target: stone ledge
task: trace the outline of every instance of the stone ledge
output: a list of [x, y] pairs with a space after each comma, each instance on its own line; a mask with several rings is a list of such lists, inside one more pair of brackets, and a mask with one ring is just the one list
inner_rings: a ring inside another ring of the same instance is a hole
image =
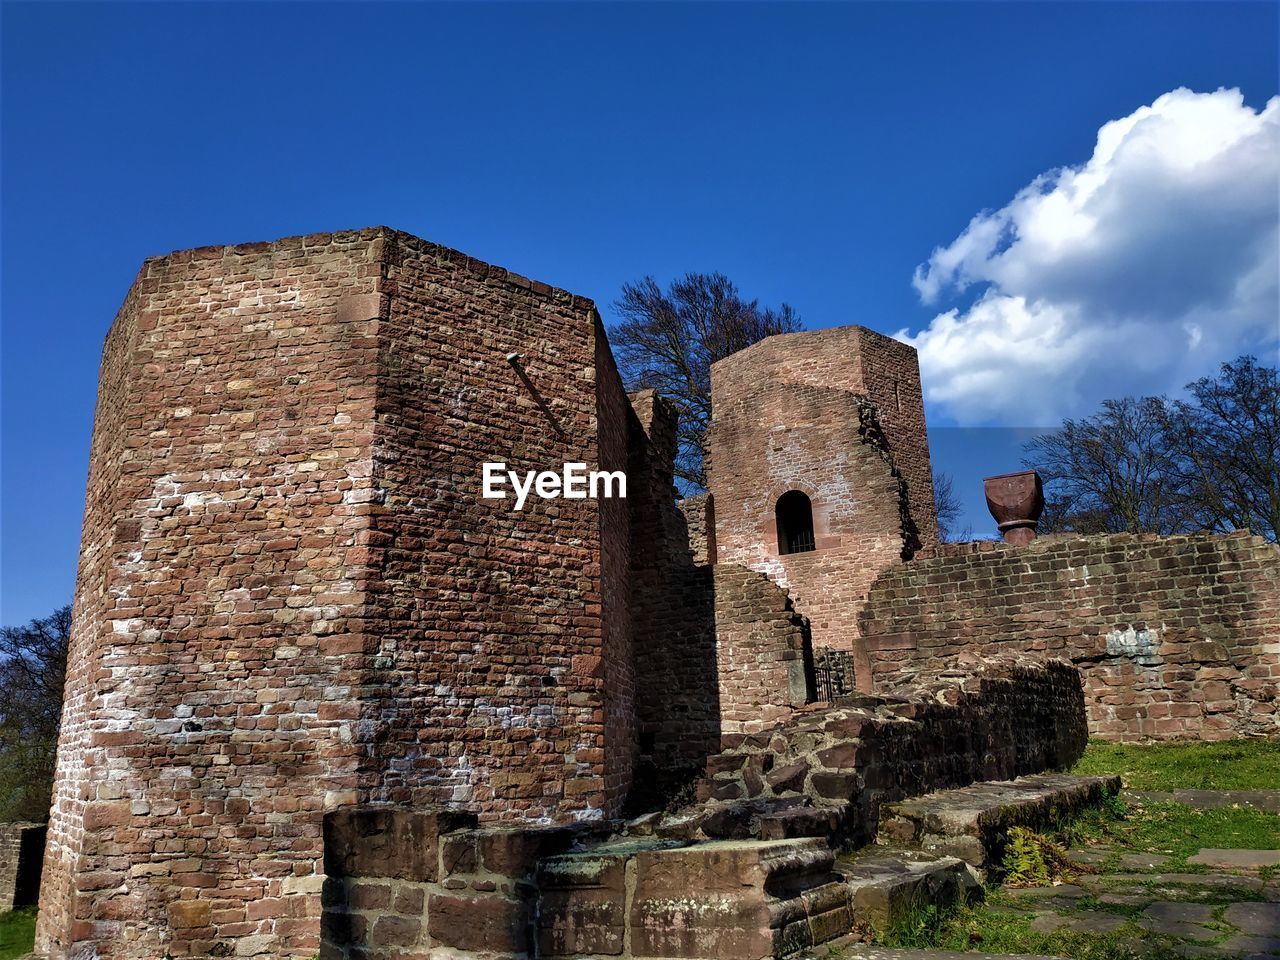
[[944, 908], [975, 901], [983, 896], [981, 884], [969, 865], [956, 857], [937, 857], [921, 852], [870, 847], [841, 859], [836, 866], [851, 894], [853, 929], [858, 932], [884, 932], [896, 922], [907, 919], [913, 910], [925, 905], [933, 905]]
[[981, 783], [962, 788], [937, 792], [913, 799], [883, 805], [876, 843], [907, 847], [937, 854], [959, 857], [977, 869], [986, 870], [999, 865], [1010, 827], [1022, 826], [1039, 829], [1088, 806], [1095, 805], [1120, 791], [1120, 777], [1079, 777], [1056, 774], [1038, 774], [1011, 781]]

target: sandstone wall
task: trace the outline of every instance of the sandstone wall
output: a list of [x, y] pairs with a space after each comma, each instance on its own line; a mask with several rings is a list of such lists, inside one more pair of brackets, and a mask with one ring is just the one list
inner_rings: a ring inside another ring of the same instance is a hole
[[482, 461], [506, 461], [510, 469], [555, 469], [568, 460], [606, 468], [623, 464], [627, 409], [592, 302], [384, 228], [182, 252], [146, 262], [107, 340], [101, 376], [38, 945], [56, 960], [94, 950], [100, 960], [213, 955], [311, 957], [319, 946], [321, 818], [325, 808], [365, 801], [450, 802], [491, 821], [598, 820], [619, 810], [630, 779], [633, 745], [626, 577], [630, 554], [626, 507], [609, 501], [530, 498], [523, 511], [480, 497]]
[[378, 329], [380, 376], [372, 463], [379, 501], [370, 505], [376, 576], [369, 588], [372, 670], [360, 696], [360, 719], [365, 726], [362, 780], [370, 800], [460, 804], [491, 820], [602, 818], [621, 804], [629, 745], [612, 744], [621, 754], [606, 763], [606, 715], [619, 724], [615, 703], [606, 708], [605, 679], [608, 670], [620, 679], [619, 696], [626, 698], [626, 636], [621, 621], [626, 586], [615, 581], [605, 597], [602, 565], [616, 577], [627, 566], [625, 510], [601, 500], [542, 499], [532, 494], [519, 512], [512, 501], [481, 498], [482, 463], [500, 460], [512, 471], [559, 470], [564, 462], [620, 461], [621, 390], [596, 369], [607, 347], [592, 302], [402, 234], [391, 235], [382, 268], [389, 313]]
[[[787, 387], [811, 388], [792, 394], [799, 399], [822, 392], [851, 394], [868, 399], [877, 411], [887, 450], [904, 481], [909, 512], [921, 545], [931, 545], [938, 539], [922, 391], [916, 352], [912, 347], [863, 327], [846, 326], [772, 336], [712, 366], [713, 420], [724, 422], [729, 406], [745, 400], [746, 410], [734, 410], [731, 418], [752, 417], [775, 444], [790, 434], [821, 426], [835, 431], [856, 429], [857, 419], [828, 423], [834, 412], [820, 408], [787, 410], [785, 404], [768, 415], [755, 417], [753, 395], [776, 392], [787, 397]], [[711, 493], [725, 480], [724, 469], [738, 470], [745, 479], [770, 487], [779, 481], [805, 480], [816, 485], [838, 480], [842, 464], [835, 461], [809, 478], [763, 443], [756, 452], [762, 456], [756, 463], [730, 464], [712, 450], [711, 469], [723, 471], [711, 477]], [[721, 526], [725, 537], [751, 545], [757, 527], [753, 518], [742, 518]], [[839, 440], [822, 440], [833, 458], [841, 455]], [[863, 496], [854, 486], [853, 497]]]
[[714, 502], [710, 494], [705, 493], [681, 499], [677, 505], [686, 520], [689, 549], [696, 564], [713, 564], [717, 562], [717, 554], [715, 534]]
[[936, 555], [885, 571], [876, 582], [861, 618], [866, 654], [877, 690], [922, 664], [947, 665], [962, 653], [1034, 652], [1067, 658], [1078, 666], [1084, 679], [1091, 733], [1108, 739], [1173, 738], [1212, 739], [1278, 733], [1277, 691], [1280, 686], [1280, 547], [1243, 534], [1158, 537], [1128, 535], [1040, 540], [1022, 549], [992, 543], [943, 546]]
[[684, 785], [700, 774], [705, 758], [719, 748], [720, 724], [716, 654], [714, 582], [711, 567], [692, 562], [686, 518], [674, 503], [673, 466], [676, 447], [676, 411], [670, 403], [649, 389], [632, 395], [631, 454], [628, 471], [632, 545], [631, 602], [637, 691], [638, 765], [629, 809], [644, 810], [665, 802]]
[[374, 490], [371, 461], [377, 356], [369, 318], [342, 306], [376, 288], [374, 236], [352, 233], [179, 253], [146, 262], [107, 338], [100, 382], [37, 946], [57, 959], [94, 952], [102, 958], [207, 955], [224, 935], [270, 956], [309, 955], [318, 945], [320, 818], [327, 797], [355, 790], [357, 748], [350, 729], [352, 694], [360, 682], [364, 593], [370, 566], [361, 552]]
[[478, 829], [446, 811], [355, 807], [326, 817], [326, 887], [322, 960], [419, 960], [430, 957], [484, 960], [542, 957], [698, 958], [721, 957], [756, 960], [788, 954], [847, 932], [851, 924], [849, 888], [833, 873], [835, 855], [824, 840], [815, 838], [759, 842], [714, 842], [689, 845], [643, 839], [594, 837], [582, 830]]
[[[711, 452], [710, 483], [715, 504], [716, 551], [719, 563], [738, 563], [765, 574], [789, 592], [798, 611], [810, 619], [815, 647], [857, 650], [858, 614], [870, 585], [882, 569], [903, 562], [921, 543], [910, 488], [894, 461], [893, 440], [881, 424], [876, 407], [867, 398], [844, 389], [775, 381], [761, 372], [762, 379], [745, 384], [716, 382], [716, 407], [708, 442]], [[816, 550], [783, 554], [777, 541], [776, 503], [790, 489], [804, 492], [812, 503]]]
[[766, 729], [790, 716], [795, 709], [815, 700], [816, 695], [809, 623], [796, 612], [787, 593], [763, 575], [736, 564], [725, 564], [714, 567], [716, 659], [719, 694], [721, 743], [735, 735]]

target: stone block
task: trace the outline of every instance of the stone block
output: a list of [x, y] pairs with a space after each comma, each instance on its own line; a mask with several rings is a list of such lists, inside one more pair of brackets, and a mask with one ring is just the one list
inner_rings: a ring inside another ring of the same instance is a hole
[[476, 825], [476, 816], [460, 811], [438, 809], [410, 810], [371, 806], [345, 808], [330, 812], [324, 819], [325, 847], [325, 871], [328, 876], [369, 878], [382, 877], [425, 882], [437, 881], [440, 876], [439, 842], [441, 835]]
[[574, 842], [575, 832], [566, 828], [503, 827], [479, 829], [475, 834], [481, 868], [488, 872], [515, 879], [531, 877], [540, 858], [564, 851]]
[[427, 910], [429, 935], [434, 943], [461, 950], [498, 953], [508, 955], [526, 953], [531, 947], [530, 927], [532, 910], [530, 899], [495, 895], [435, 894], [430, 896]]
[[805, 890], [830, 882], [834, 856], [823, 841], [811, 839], [772, 841], [716, 841], [678, 849], [639, 852], [635, 858], [635, 884], [630, 913], [631, 949], [636, 956], [674, 958], [732, 958], [743, 960], [771, 957], [783, 946], [785, 924], [805, 916], [802, 902], [787, 910], [788, 900], [781, 904], [765, 890], [789, 889], [795, 898]]
[[625, 939], [626, 913], [626, 865], [632, 853], [624, 847], [620, 852], [589, 851], [546, 858], [539, 864], [537, 872], [539, 903], [537, 918], [537, 942], [540, 955], [550, 957], [567, 957], [585, 955], [615, 956], [622, 953]]

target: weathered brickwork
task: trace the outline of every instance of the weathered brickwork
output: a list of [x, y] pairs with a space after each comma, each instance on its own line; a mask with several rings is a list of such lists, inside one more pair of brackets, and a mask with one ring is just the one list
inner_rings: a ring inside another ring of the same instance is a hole
[[[898, 673], [898, 684], [877, 695], [858, 695], [836, 705], [816, 705], [758, 733], [726, 737], [727, 750], [708, 761], [708, 779], [699, 785], [699, 796], [709, 803], [695, 818], [684, 814], [681, 825], [689, 836], [722, 836], [727, 824], [764, 838], [794, 836], [819, 822], [854, 842], [866, 842], [874, 834], [881, 802], [986, 780], [1004, 780], [1049, 769], [1065, 769], [1079, 757], [1088, 741], [1080, 673], [1065, 660], [1003, 657], [977, 658], [966, 654], [953, 669], [930, 667]], [[809, 804], [835, 812], [837, 820], [820, 819]], [[733, 816], [735, 807], [748, 811], [749, 816]], [[670, 830], [658, 824], [660, 835]]]
[[556, 829], [477, 828], [473, 817], [439, 809], [353, 808], [328, 814], [325, 823], [326, 887], [322, 960], [521, 957], [758, 958], [782, 956], [849, 932], [858, 900], [857, 888], [837, 868], [831, 841], [871, 838], [883, 803], [933, 788], [968, 784], [983, 777], [1009, 778], [1071, 763], [1085, 747], [1085, 720], [1078, 672], [1066, 662], [1004, 659], [966, 662], [966, 671], [933, 672], [885, 697], [860, 697], [857, 703], [811, 710], [758, 735], [734, 735], [735, 748], [713, 758], [700, 794], [718, 797], [666, 815], [652, 814], [627, 823], [624, 835], [607, 836], [587, 825]]
[[209, 955], [312, 956], [318, 945], [321, 815], [326, 807], [368, 800], [455, 803], [489, 820], [597, 820], [619, 810], [631, 778], [626, 513], [600, 500], [529, 500], [522, 512], [480, 496], [481, 462], [500, 459], [523, 471], [574, 460], [607, 467], [623, 464], [625, 399], [615, 376], [596, 370], [607, 353], [598, 317], [588, 301], [409, 237], [380, 229], [180, 253], [147, 262], [108, 338], [103, 365], [39, 945], [56, 958], [95, 949], [101, 958]]
[[705, 757], [719, 749], [720, 715], [717, 675], [713, 568], [693, 562], [685, 518], [674, 502], [673, 467], [676, 448], [676, 412], [672, 405], [649, 389], [633, 394], [628, 497], [631, 520], [631, 603], [637, 691], [638, 765], [629, 809], [647, 809], [664, 801], [701, 773]]
[[962, 653], [1034, 652], [1067, 658], [1078, 666], [1084, 678], [1091, 733], [1110, 739], [1171, 738], [1215, 739], [1280, 732], [1276, 706], [1280, 682], [1280, 547], [1248, 534], [1166, 537], [1126, 535], [1065, 539], [1043, 538], [1022, 549], [991, 543], [943, 546], [934, 556], [888, 570], [877, 580], [863, 615], [863, 634], [877, 689], [920, 664], [946, 664]]
[[[366, 635], [377, 640], [359, 704], [369, 748], [362, 754], [362, 782], [370, 799], [414, 803], [455, 802], [490, 819], [568, 820], [603, 816], [621, 804], [627, 761], [617, 761], [611, 797], [605, 785], [605, 673], [627, 659], [623, 582], [606, 599], [602, 593], [602, 563], [617, 575], [627, 568], [626, 531], [621, 525], [626, 512], [602, 508], [603, 500], [545, 500], [533, 495], [517, 513], [510, 501], [481, 498], [482, 463], [501, 460], [513, 471], [545, 470], [569, 461], [600, 465], [602, 437], [613, 466], [620, 466], [621, 384], [595, 369], [608, 348], [592, 303], [402, 234], [391, 234], [378, 265], [390, 311], [378, 327], [379, 391], [372, 457], [378, 493], [370, 507], [374, 553]], [[612, 387], [620, 399], [601, 408]]]
[[[858, 610], [876, 574], [936, 540], [936, 523], [918, 370], [913, 349], [856, 326], [771, 337], [712, 366], [714, 408], [708, 443], [710, 452], [709, 483], [715, 506], [714, 530], [717, 562], [736, 562], [764, 573], [788, 591], [798, 611], [811, 620], [814, 646], [857, 650]], [[776, 505], [783, 494], [794, 489], [807, 495], [812, 505], [815, 550], [785, 554], [777, 538]]]
[[322, 960], [424, 960], [429, 957], [487, 960], [539, 957], [712, 958], [729, 956], [743, 960], [765, 960], [838, 936], [850, 928], [849, 891], [833, 871], [835, 854], [821, 839], [686, 844], [622, 838], [604, 839], [581, 829], [477, 829], [451, 813], [434, 809], [355, 808], [326, 817], [326, 882]]
[[355, 797], [357, 751], [350, 713], [361, 672], [363, 593], [369, 572], [362, 537], [374, 492], [371, 457], [377, 355], [369, 317], [345, 308], [350, 298], [373, 293], [377, 275], [373, 234], [348, 233], [180, 253], [146, 262], [107, 339], [100, 383], [57, 773], [37, 943], [54, 957], [206, 956], [224, 936], [269, 955], [305, 955], [317, 947], [319, 818], [327, 797]]
[[[976, 651], [1061, 654], [1082, 668], [1095, 732], [1111, 737], [1275, 733], [1280, 644], [1277, 548], [1256, 538], [1097, 539], [1007, 547], [938, 547], [918, 370], [913, 349], [857, 326], [772, 337], [714, 366], [708, 494], [674, 501], [675, 407], [649, 390], [626, 395], [592, 302], [384, 227], [174, 253], [145, 263], [107, 336], [102, 363], [37, 943], [54, 960], [138, 960], [214, 956], [310, 958], [320, 949], [333, 960], [569, 955], [703, 957], [729, 942], [735, 956], [767, 956], [826, 940], [849, 926], [849, 890], [831, 890], [829, 838], [862, 838], [883, 798], [1064, 765], [1085, 740], [1079, 673], [1065, 663], [953, 662]], [[485, 462], [523, 473], [574, 464], [626, 473], [627, 498], [482, 497]], [[795, 490], [810, 498], [814, 539], [782, 552], [774, 507]], [[626, 842], [606, 836], [622, 813], [640, 813]], [[876, 683], [877, 696], [815, 704]]]
[[809, 623], [796, 613], [787, 594], [765, 576], [739, 565], [724, 563], [714, 567], [715, 609], [715, 644], [719, 693], [721, 740], [739, 734], [756, 732], [773, 726], [816, 698]]
[[715, 564], [717, 560], [715, 533], [714, 502], [710, 494], [705, 493], [681, 499], [677, 504], [687, 523], [689, 549], [696, 564]]
[[42, 863], [47, 829], [45, 824], [29, 822], [0, 822], [0, 912], [33, 905], [37, 902], [40, 886]]

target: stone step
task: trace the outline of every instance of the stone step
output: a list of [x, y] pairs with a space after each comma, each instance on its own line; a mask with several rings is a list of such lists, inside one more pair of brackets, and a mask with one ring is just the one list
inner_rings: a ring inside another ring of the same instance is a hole
[[943, 951], [923, 949], [895, 949], [871, 946], [855, 942], [833, 941], [802, 956], [806, 958], [830, 958], [841, 960], [1061, 960], [1061, 958], [1041, 955], [1022, 955]]
[[758, 960], [786, 956], [850, 931], [850, 891], [834, 868], [835, 856], [824, 840], [812, 838], [779, 840], [722, 840], [693, 843], [648, 838], [611, 842], [542, 859], [538, 869], [539, 904], [536, 912], [539, 955], [550, 958], [617, 956], [629, 945], [630, 955], [695, 960]]
[[882, 933], [896, 923], [908, 920], [914, 912], [930, 905], [945, 910], [980, 899], [983, 893], [981, 884], [968, 864], [955, 857], [938, 857], [918, 851], [893, 849], [873, 846], [840, 858], [836, 866], [851, 894], [853, 929], [860, 933]]
[[1224, 791], [1212, 790], [1182, 789], [1171, 791], [1142, 791], [1125, 789], [1123, 797], [1140, 802], [1172, 802], [1200, 809], [1216, 809], [1230, 807], [1250, 807], [1267, 812], [1280, 813], [1280, 790], [1230, 790]]
[[1000, 864], [1010, 828], [1020, 825], [1039, 831], [1079, 811], [1098, 804], [1120, 790], [1120, 777], [1080, 777], [1061, 774], [1039, 774], [1008, 781], [984, 782], [957, 789], [941, 791], [908, 800], [885, 803], [881, 809], [876, 843], [922, 850], [929, 853], [958, 857], [984, 873]]

